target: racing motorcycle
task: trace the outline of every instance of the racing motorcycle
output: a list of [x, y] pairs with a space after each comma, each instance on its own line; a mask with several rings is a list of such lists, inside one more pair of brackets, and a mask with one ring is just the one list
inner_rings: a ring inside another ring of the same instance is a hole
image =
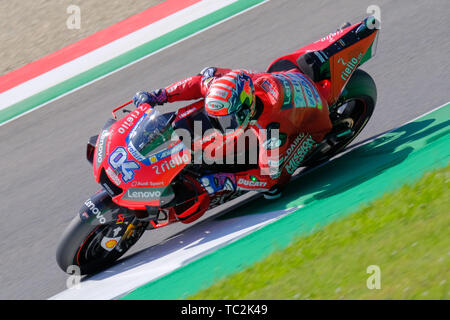
[[[154, 108], [140, 106], [131, 111], [124, 109], [131, 101], [113, 110], [113, 117], [108, 120], [99, 134], [90, 138], [87, 147], [87, 160], [92, 163], [94, 176], [102, 188], [88, 199], [63, 233], [56, 253], [57, 263], [63, 271], [68, 272], [77, 266], [81, 274], [95, 273], [109, 266], [135, 244], [145, 231], [164, 227], [175, 222], [189, 223], [191, 215], [198, 210], [201, 201], [208, 201], [210, 209], [238, 197], [249, 190], [230, 187], [217, 192], [198, 192], [203, 186], [199, 180], [204, 169], [192, 163], [191, 150], [181, 140], [173, 140], [171, 136], [176, 128], [183, 128], [194, 135], [192, 125], [193, 121], [202, 121], [204, 131], [215, 126], [202, 111], [205, 103], [201, 100], [173, 112], [161, 113]], [[303, 163], [304, 167], [312, 166], [327, 160], [340, 152], [363, 130], [374, 111], [377, 97], [376, 85], [369, 74], [358, 68], [375, 54], [379, 30], [375, 17], [369, 17], [352, 26], [348, 23], [329, 35], [290, 54], [278, 58], [269, 65], [266, 72], [279, 72], [297, 68], [315, 83], [328, 79], [330, 86], [328, 106], [333, 129]], [[248, 177], [248, 183], [257, 186], [258, 182]], [[120, 118], [116, 115], [119, 110], [128, 113]], [[236, 183], [230, 174], [228, 183]]]

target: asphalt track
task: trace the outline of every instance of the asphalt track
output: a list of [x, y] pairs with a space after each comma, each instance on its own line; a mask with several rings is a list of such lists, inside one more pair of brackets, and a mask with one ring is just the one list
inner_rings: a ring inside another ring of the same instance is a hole
[[[77, 212], [83, 201], [98, 188], [92, 177], [91, 169], [85, 158], [85, 144], [89, 136], [97, 134], [113, 107], [127, 101], [137, 90], [158, 88], [198, 72], [202, 67], [213, 65], [264, 70], [273, 59], [323, 37], [346, 21], [355, 22], [363, 18], [369, 5], [376, 4], [381, 8], [381, 32], [377, 56], [363, 67], [376, 80], [379, 96], [376, 111], [366, 129], [355, 142], [363, 140], [398, 126], [444, 103], [449, 100], [450, 62], [447, 56], [450, 52], [447, 18], [450, 14], [450, 6], [447, 0], [420, 1], [316, 1], [312, 2], [273, 0], [265, 4], [139, 62], [1, 127], [0, 132], [2, 154], [0, 158], [1, 178], [0, 191], [1, 219], [0, 299], [45, 299], [65, 289], [67, 276], [55, 264], [55, 250], [62, 231]], [[131, 253], [153, 245], [186, 227], [181, 225], [146, 233]]]

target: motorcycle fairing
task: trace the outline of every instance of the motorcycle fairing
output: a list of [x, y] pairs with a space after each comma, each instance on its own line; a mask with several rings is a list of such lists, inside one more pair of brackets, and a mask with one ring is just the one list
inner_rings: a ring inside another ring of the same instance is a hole
[[146, 115], [150, 110], [150, 106], [142, 105], [123, 118], [118, 120], [110, 126], [107, 132], [103, 130], [97, 141], [97, 150], [102, 149], [101, 153], [97, 151], [94, 156], [94, 174], [96, 181], [102, 184], [112, 197], [114, 202], [120, 206], [136, 210], [145, 210], [147, 206], [163, 206], [172, 200], [174, 196], [170, 183], [186, 165], [191, 159], [190, 151], [180, 142], [174, 142], [165, 149], [155, 153], [151, 153], [146, 157], [139, 156], [130, 143], [130, 134], [143, 122]]
[[286, 66], [286, 69], [294, 68], [298, 68], [310, 76], [316, 82], [323, 79], [314, 79], [317, 72], [309, 70], [303, 70], [299, 64], [299, 59], [307, 53], [311, 53], [311, 58], [317, 61], [320, 66], [320, 73], [323, 77], [331, 80], [331, 91], [328, 99], [329, 105], [334, 104], [337, 100], [354, 71], [363, 63], [375, 55], [379, 29], [371, 28], [374, 17], [368, 17], [361, 22], [337, 31], [313, 43], [301, 48], [290, 54], [281, 57], [272, 62], [268, 68], [270, 71], [274, 66], [282, 64]]

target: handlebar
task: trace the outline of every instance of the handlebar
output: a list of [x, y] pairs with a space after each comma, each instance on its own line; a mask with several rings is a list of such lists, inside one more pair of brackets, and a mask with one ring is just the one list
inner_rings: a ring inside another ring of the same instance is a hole
[[118, 107], [114, 109], [113, 109], [112, 113], [115, 120], [117, 120], [117, 117], [115, 113], [116, 112], [121, 109], [130, 104], [133, 103], [133, 100], [131, 100]]

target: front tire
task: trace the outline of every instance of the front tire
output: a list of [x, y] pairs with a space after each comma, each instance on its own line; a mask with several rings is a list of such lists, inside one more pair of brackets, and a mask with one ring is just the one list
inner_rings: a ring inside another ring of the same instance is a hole
[[[135, 230], [132, 237], [128, 239], [118, 248], [114, 248], [111, 250], [106, 250], [102, 245], [102, 239], [118, 226], [114, 224], [96, 225], [92, 225], [81, 220], [80, 216], [76, 215], [65, 230], [59, 243], [56, 253], [56, 259], [59, 266], [63, 271], [69, 273], [73, 266], [78, 266], [81, 275], [96, 273], [110, 266], [118, 259], [139, 239], [145, 230], [146, 225], [141, 224]], [[122, 236], [126, 229], [126, 225], [123, 225], [119, 234], [115, 235], [118, 237]]]

